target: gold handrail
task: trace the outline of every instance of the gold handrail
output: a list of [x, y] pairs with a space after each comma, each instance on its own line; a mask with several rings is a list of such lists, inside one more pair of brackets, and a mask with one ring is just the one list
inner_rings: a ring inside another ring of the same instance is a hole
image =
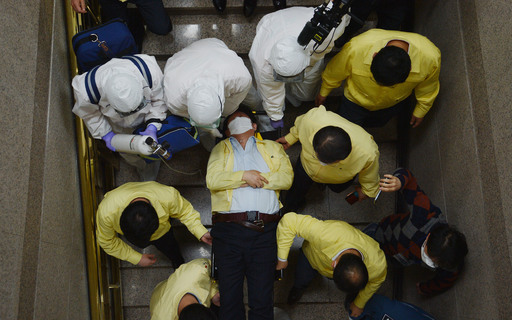
[[[95, 213], [102, 195], [114, 187], [114, 167], [111, 161], [105, 161], [109, 156], [97, 148], [95, 141], [90, 135], [81, 118], [76, 117], [76, 132], [77, 150], [80, 178], [80, 183], [86, 254], [89, 296], [91, 319], [98, 320], [123, 319], [120, 271], [120, 265], [119, 260], [105, 254], [96, 241], [95, 234]], [[99, 4], [97, 0], [90, 1], [89, 14], [78, 14], [73, 11], [69, 0], [65, 0], [68, 43], [71, 73], [73, 77], [78, 73], [76, 58], [73, 51], [71, 40], [76, 33], [91, 27], [101, 21], [92, 12], [99, 12]]]

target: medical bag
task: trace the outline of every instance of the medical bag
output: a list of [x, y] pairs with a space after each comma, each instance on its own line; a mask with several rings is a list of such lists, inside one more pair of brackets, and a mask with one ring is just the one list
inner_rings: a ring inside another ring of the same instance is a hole
[[[192, 147], [200, 143], [199, 136], [195, 127], [191, 125], [187, 119], [173, 115], [169, 115], [162, 123], [162, 128], [157, 133], [158, 144], [165, 145], [168, 152], [170, 152], [171, 156], [178, 152]], [[159, 159], [158, 155], [140, 155], [148, 163]], [[135, 129], [134, 134], [139, 134], [140, 132], [145, 130], [145, 126]]]
[[110, 59], [127, 55], [131, 55], [139, 53], [134, 39], [126, 24], [123, 20], [118, 18], [84, 31], [78, 33], [73, 36], [72, 41], [73, 49], [77, 58], [78, 69], [80, 74], [89, 71], [94, 67], [108, 62]]

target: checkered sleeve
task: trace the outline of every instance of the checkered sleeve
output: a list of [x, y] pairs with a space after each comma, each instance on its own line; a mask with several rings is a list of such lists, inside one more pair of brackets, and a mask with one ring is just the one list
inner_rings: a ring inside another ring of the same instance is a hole
[[412, 224], [418, 228], [422, 228], [423, 226], [437, 222], [442, 214], [441, 210], [431, 202], [429, 198], [418, 185], [415, 177], [408, 169], [399, 169], [395, 171], [394, 175], [399, 178], [402, 184], [401, 192], [409, 207], [410, 217]]
[[458, 278], [461, 271], [461, 267], [456, 271], [450, 271], [438, 268], [435, 275], [432, 279], [420, 283], [420, 289], [422, 293], [429, 296], [441, 293], [447, 290], [452, 287]]

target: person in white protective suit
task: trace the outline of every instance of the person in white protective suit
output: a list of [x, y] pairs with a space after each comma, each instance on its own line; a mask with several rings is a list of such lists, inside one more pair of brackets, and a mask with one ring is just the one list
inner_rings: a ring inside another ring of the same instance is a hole
[[257, 89], [257, 93], [262, 100], [262, 106], [269, 117], [273, 128], [283, 127], [283, 114], [285, 103], [285, 96], [292, 105], [299, 107], [302, 101], [313, 101], [321, 84], [321, 74], [324, 68], [323, 57], [332, 50], [335, 40], [343, 34], [345, 28], [350, 21], [350, 17], [346, 14], [337, 28], [332, 30], [321, 45], [314, 50], [314, 42], [310, 41], [305, 49], [297, 43], [297, 38], [307, 22], [313, 17], [315, 7], [290, 7], [264, 16], [257, 25], [256, 34], [249, 53], [249, 57], [253, 68]]
[[163, 85], [165, 102], [171, 114], [183, 117], [189, 118], [191, 122], [199, 131], [202, 144], [207, 150], [211, 150], [215, 144], [215, 137], [222, 137], [218, 129], [220, 124], [221, 117], [225, 117], [233, 113], [244, 99], [251, 87], [252, 81], [251, 76], [242, 59], [233, 51], [228, 48], [221, 40], [213, 38], [207, 38], [195, 42], [170, 57], [165, 65]]
[[[112, 139], [115, 134], [130, 134], [137, 128], [145, 124], [146, 128], [140, 135], [148, 135], [157, 141], [157, 132], [162, 126], [161, 122], [166, 118], [167, 109], [163, 100], [162, 80], [163, 74], [154, 57], [143, 54], [135, 55], [142, 59], [146, 64], [150, 74], [147, 81], [136, 65], [128, 59], [113, 59], [98, 68], [94, 77], [100, 98], [97, 104], [93, 103], [89, 97], [86, 86], [86, 73], [74, 77], [72, 84], [76, 101], [72, 111], [83, 120], [93, 138], [98, 139], [103, 139], [110, 150], [117, 151], [111, 144]], [[149, 164], [137, 155], [133, 154], [119, 153], [131, 165], [136, 167], [140, 177], [143, 181], [155, 180], [158, 173], [160, 161], [155, 161]], [[148, 81], [151, 81], [151, 89]]]

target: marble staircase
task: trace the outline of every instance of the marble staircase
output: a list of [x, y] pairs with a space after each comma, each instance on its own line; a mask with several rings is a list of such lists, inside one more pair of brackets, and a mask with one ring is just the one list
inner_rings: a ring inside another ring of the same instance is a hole
[[[263, 15], [273, 11], [272, 0], [260, 0], [255, 14], [249, 18], [244, 17], [242, 11], [242, 1], [228, 0], [226, 11], [222, 14], [217, 13], [209, 0], [164, 0], [164, 4], [172, 20], [174, 27], [172, 33], [166, 36], [158, 36], [148, 32], [143, 48], [143, 53], [155, 55], [162, 69], [169, 57], [196, 40], [209, 37], [215, 37], [222, 40], [249, 64], [247, 56], [255, 33], [256, 25]], [[275, 305], [283, 309], [295, 320], [318, 319], [347, 319], [348, 317], [342, 305], [344, 294], [337, 290], [332, 281], [319, 277], [307, 291], [299, 303], [293, 306], [286, 305], [286, 299], [293, 282], [293, 272], [298, 249], [302, 240], [297, 238], [290, 254], [290, 265], [285, 272], [285, 278], [275, 284]], [[210, 194], [205, 184], [206, 167], [209, 153], [200, 145], [175, 155], [168, 161], [166, 166], [162, 163], [157, 181], [164, 184], [174, 186], [200, 212], [202, 221], [207, 227], [211, 226]], [[324, 219], [335, 219], [347, 221], [361, 228], [395, 211], [395, 196], [390, 194], [382, 194], [377, 202], [367, 201], [350, 206], [344, 199], [344, 194], [336, 194], [331, 191], [313, 187], [307, 198], [307, 206], [300, 212]], [[165, 280], [173, 271], [170, 261], [153, 247], [147, 247], [144, 252], [157, 254], [157, 263], [151, 267], [143, 268], [122, 261], [121, 266], [124, 319], [149, 319], [149, 303], [152, 291], [159, 282]], [[380, 160], [380, 174], [391, 173], [397, 165], [397, 120], [392, 120], [386, 127], [370, 131], [378, 143], [381, 155]], [[173, 221], [174, 230], [186, 261], [201, 257], [210, 257], [210, 247], [199, 242], [177, 221]], [[119, 170], [116, 174], [116, 185], [138, 180], [137, 171], [121, 160]], [[285, 134], [292, 125], [295, 117], [306, 112], [312, 107], [313, 103], [304, 103], [298, 108], [289, 106], [285, 113]], [[321, 0], [288, 0], [288, 6], [297, 5], [306, 6], [319, 4]], [[391, 297], [392, 287], [391, 272], [380, 291]], [[288, 152], [293, 165], [300, 151], [300, 144], [296, 144]], [[337, 97], [330, 97], [325, 105], [333, 111], [337, 108]]]

